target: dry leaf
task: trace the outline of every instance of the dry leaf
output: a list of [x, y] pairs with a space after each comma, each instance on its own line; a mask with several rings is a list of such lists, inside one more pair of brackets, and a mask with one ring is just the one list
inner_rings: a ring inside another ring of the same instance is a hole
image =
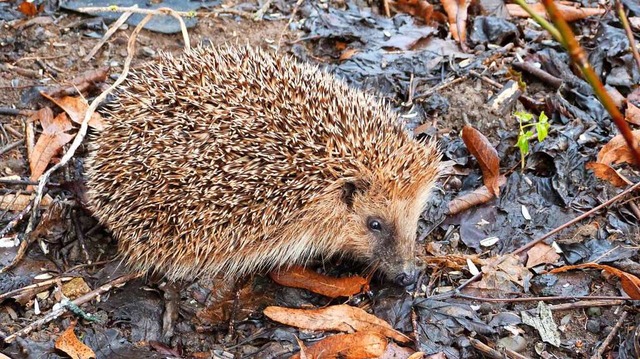
[[61, 334], [57, 339], [55, 343], [55, 348], [62, 351], [66, 354], [73, 359], [81, 359], [96, 358], [96, 356], [92, 349], [90, 348], [80, 341], [79, 341], [74, 332], [75, 322]]
[[627, 108], [625, 114], [625, 120], [630, 123], [636, 125], [640, 125], [640, 108], [639, 108], [632, 103], [631, 102], [627, 102]]
[[43, 115], [39, 118], [43, 128], [43, 133], [38, 139], [29, 159], [31, 174], [30, 179], [35, 181], [40, 177], [54, 156], [58, 154], [64, 145], [72, 140], [74, 136], [63, 132], [71, 128], [71, 124], [65, 114], [61, 113], [53, 119], [50, 118], [51, 110], [47, 111], [44, 109], [37, 113], [37, 116]]
[[597, 178], [608, 181], [613, 185], [617, 187], [625, 187], [631, 184], [629, 180], [610, 166], [606, 164], [594, 162], [589, 162], [584, 167], [593, 171]]
[[[85, 117], [88, 106], [89, 106], [84, 98], [66, 96], [60, 99], [53, 98], [43, 91], [41, 95], [53, 102], [61, 108], [68, 114], [70, 119], [77, 124], [81, 124]], [[97, 113], [94, 112], [91, 117], [88, 123], [89, 126], [97, 130], [103, 130], [104, 126], [101, 116]]]
[[[334, 358], [364, 359], [380, 357], [385, 352], [388, 342], [387, 338], [381, 334], [376, 332], [358, 332], [351, 334], [339, 334], [328, 337], [305, 349], [304, 352], [305, 356], [310, 359], [321, 358], [325, 359]], [[290, 359], [301, 359], [301, 355], [297, 354]]]
[[[11, 193], [0, 195], [0, 210], [5, 211], [21, 211], [26, 208], [33, 199], [34, 195], [30, 194], [14, 194]], [[52, 203], [52, 198], [46, 194], [42, 199], [40, 205], [44, 207], [48, 206]]]
[[465, 125], [462, 131], [462, 139], [471, 154], [475, 157], [479, 164], [483, 174], [483, 180], [484, 184], [495, 197], [499, 197], [499, 179], [500, 175], [499, 160], [497, 152], [484, 135], [469, 125]]
[[640, 300], [640, 278], [610, 266], [593, 263], [586, 263], [584, 264], [566, 266], [552, 270], [550, 273], [560, 273], [575, 269], [592, 268], [602, 270], [619, 278], [624, 291], [632, 300]]
[[555, 263], [560, 259], [560, 255], [553, 249], [553, 247], [544, 243], [538, 243], [526, 252], [528, 257], [526, 267], [531, 268], [541, 264], [551, 264]]
[[[595, 15], [601, 15], [605, 13], [605, 9], [593, 8], [579, 8], [566, 5], [556, 2], [556, 6], [566, 21], [570, 22], [580, 20]], [[528, 18], [531, 16], [517, 4], [507, 4], [507, 10], [511, 16]], [[544, 5], [540, 3], [533, 4], [528, 4], [531, 9], [537, 14], [548, 19], [548, 17]]]
[[[466, 193], [455, 198], [451, 200], [448, 204], [448, 214], [453, 215], [464, 211], [477, 205], [486, 203], [495, 197], [485, 185], [475, 190], [467, 193]], [[499, 176], [498, 186], [503, 186], [506, 182], [506, 176]]]
[[451, 33], [453, 38], [457, 41], [462, 44], [466, 43], [466, 30], [467, 10], [471, 0], [440, 0], [447, 15]]
[[368, 280], [362, 277], [357, 276], [342, 278], [337, 278], [326, 276], [300, 266], [294, 266], [286, 270], [274, 271], [270, 273], [270, 278], [280, 285], [297, 288], [302, 288], [331, 298], [335, 298], [343, 296], [346, 297], [368, 290], [369, 284]]
[[333, 330], [351, 333], [355, 331], [371, 331], [376, 332], [403, 343], [411, 341], [407, 336], [395, 330], [386, 322], [370, 314], [359, 308], [346, 305], [337, 305], [319, 309], [294, 309], [281, 307], [271, 306], [264, 309], [264, 314], [272, 320], [288, 325], [310, 330]]
[[396, 1], [391, 1], [390, 4], [396, 11], [403, 12], [407, 13], [415, 17], [419, 18], [428, 24], [432, 19], [434, 12], [433, 6], [425, 0], [398, 0]]
[[32, 17], [40, 13], [44, 10], [45, 6], [45, 3], [40, 4], [40, 6], [36, 6], [35, 2], [31, 2], [24, 0], [26, 1], [24, 1], [18, 5], [18, 10], [23, 14], [29, 17]]
[[[609, 165], [619, 163], [628, 163], [632, 164], [635, 163], [634, 158], [622, 135], [617, 135], [606, 144], [603, 147], [599, 152], [597, 158], [597, 162]], [[636, 142], [640, 142], [640, 130], [631, 131]]]

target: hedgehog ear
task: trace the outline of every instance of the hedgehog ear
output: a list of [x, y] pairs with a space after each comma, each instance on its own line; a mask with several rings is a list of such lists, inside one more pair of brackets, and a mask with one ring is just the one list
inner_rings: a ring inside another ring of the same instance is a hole
[[342, 199], [350, 210], [353, 206], [354, 198], [357, 193], [362, 193], [366, 191], [368, 186], [365, 181], [359, 180], [353, 180], [347, 181], [342, 185]]

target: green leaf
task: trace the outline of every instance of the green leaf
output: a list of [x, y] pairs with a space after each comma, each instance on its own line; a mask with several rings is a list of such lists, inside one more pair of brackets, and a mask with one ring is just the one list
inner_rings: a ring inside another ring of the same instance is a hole
[[529, 140], [526, 134], [520, 133], [516, 145], [519, 149], [523, 158], [529, 153]]
[[515, 113], [514, 111], [514, 116], [521, 122], [525, 122], [525, 123], [530, 121], [533, 119], [533, 115], [530, 113], [522, 111], [516, 111]]
[[528, 130], [524, 135], [526, 137], [527, 141], [534, 137], [534, 132], [532, 130]]
[[548, 122], [548, 118], [546, 114], [545, 114], [543, 110], [539, 116], [538, 122], [540, 123], [547, 124]]
[[549, 123], [547, 122], [543, 123], [539, 122], [537, 123], [536, 124], [536, 128], [538, 141], [541, 142], [548, 136]]

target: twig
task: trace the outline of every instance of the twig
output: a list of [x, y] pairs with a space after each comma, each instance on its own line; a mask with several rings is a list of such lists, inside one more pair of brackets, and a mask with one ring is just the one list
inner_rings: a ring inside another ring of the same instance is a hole
[[0, 115], [7, 115], [11, 116], [24, 115], [28, 116], [32, 114], [33, 111], [29, 110], [25, 110], [12, 108], [4, 107], [0, 107]]
[[450, 81], [444, 82], [442, 83], [437, 86], [431, 88], [423, 93], [414, 96], [414, 100], [424, 99], [432, 94], [441, 90], [445, 88], [466, 80], [468, 78], [465, 76], [461, 76]]
[[0, 155], [4, 154], [4, 153], [9, 151], [23, 144], [24, 143], [24, 139], [23, 139], [16, 141], [5, 146], [1, 148], [0, 149]]
[[[132, 12], [124, 12], [118, 19], [117, 21], [113, 23], [109, 29], [102, 38], [93, 48], [83, 59], [84, 62], [87, 62], [92, 59], [99, 50], [106, 42], [127, 20], [132, 14]], [[132, 6], [137, 8], [137, 5]]]
[[[109, 6], [111, 7], [91, 7], [79, 8], [78, 11], [91, 13], [96, 12], [129, 12], [141, 14], [148, 14], [158, 15], [157, 11], [161, 9], [142, 9], [130, 7]], [[211, 10], [203, 15], [211, 14], [215, 16], [226, 14], [237, 15], [252, 20], [255, 14], [244, 11], [231, 8], [217, 8]], [[176, 11], [171, 10], [177, 15], [191, 18], [199, 15], [194, 11], [188, 12]]]
[[[512, 253], [512, 255], [516, 255], [532, 247], [538, 243], [543, 241], [564, 229], [590, 216], [601, 209], [610, 205], [634, 190], [640, 188], [640, 182], [637, 183], [629, 187], [617, 195], [605, 202], [599, 205], [566, 223], [557, 227], [551, 231], [521, 247]], [[473, 282], [481, 278], [482, 276], [482, 271], [469, 279], [464, 283], [454, 290], [458, 293], [464, 288]], [[500, 264], [507, 257], [500, 257], [494, 262], [489, 264], [489, 266], [494, 267]]]
[[[615, 301], [615, 303], [609, 302], [609, 305], [619, 305], [625, 301], [630, 300], [633, 298], [617, 296], [559, 296], [537, 297], [502, 298], [477, 297], [459, 293], [452, 296], [455, 298], [459, 298], [483, 302], [508, 303], [533, 302], [537, 302], [541, 301], [545, 302], [554, 301], [581, 300], [586, 300], [593, 301], [598, 300]], [[589, 304], [592, 306], [597, 306], [594, 304]], [[570, 308], [562, 308], [566, 310]], [[431, 298], [438, 298], [435, 296]]]
[[639, 54], [636, 46], [635, 41], [634, 35], [632, 31], [627, 17], [625, 13], [624, 9], [620, 0], [615, 0], [615, 7], [630, 44], [631, 52], [637, 64], [639, 71], [640, 69], [640, 54]]
[[603, 342], [595, 353], [591, 357], [591, 359], [600, 359], [608, 346], [610, 345], [618, 331], [628, 316], [628, 312], [624, 311], [614, 327]]
[[259, 10], [255, 12], [254, 17], [254, 21], [258, 21], [263, 19], [264, 15], [272, 4], [272, 0], [266, 0], [264, 4], [261, 6]]
[[518, 70], [523, 71], [532, 75], [538, 78], [551, 86], [555, 89], [557, 89], [561, 87], [563, 83], [563, 80], [550, 74], [547, 72], [539, 68], [534, 66], [530, 63], [524, 62], [515, 62], [511, 65]]
[[289, 27], [293, 20], [297, 12], [304, 1], [305, 0], [298, 0], [296, 3], [287, 23], [287, 24], [282, 30], [279, 37], [276, 49], [276, 54], [279, 53], [281, 46], [282, 41], [284, 34]]
[[[77, 298], [70, 303], [79, 306], [90, 301], [100, 295], [110, 290], [114, 287], [118, 286], [127, 282], [138, 278], [142, 276], [142, 273], [133, 273], [117, 278], [112, 281], [97, 288], [88, 293]], [[36, 328], [41, 326], [57, 318], [69, 310], [66, 306], [62, 306], [59, 308], [51, 311], [44, 317], [30, 324], [26, 327], [8, 336], [4, 339], [5, 343], [10, 343], [18, 337], [27, 334]]]
[[[177, 11], [166, 7], [155, 9], [141, 9], [136, 6], [127, 7], [112, 6], [108, 7], [86, 7], [77, 9], [80, 12], [123, 12], [145, 14], [149, 17], [155, 15], [171, 15], [179, 21], [185, 46], [185, 50], [190, 50], [190, 42], [187, 30], [182, 16], [189, 17], [189, 18], [193, 17], [197, 14], [194, 11], [188, 12]], [[135, 31], [139, 32], [138, 28], [140, 25], [139, 23]], [[144, 26], [150, 20], [148, 20], [142, 25]]]
[[40, 293], [44, 288], [48, 288], [53, 285], [59, 282], [66, 282], [71, 280], [75, 277], [66, 276], [64, 277], [58, 277], [36, 283], [17, 289], [4, 293], [0, 294], [0, 302], [7, 298], [14, 297], [23, 293], [24, 292], [37, 289]]

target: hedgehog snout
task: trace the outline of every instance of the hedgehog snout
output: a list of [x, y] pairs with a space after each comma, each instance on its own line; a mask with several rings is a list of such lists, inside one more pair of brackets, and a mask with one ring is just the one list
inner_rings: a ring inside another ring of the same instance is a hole
[[418, 260], [406, 262], [403, 266], [402, 271], [393, 278], [394, 283], [400, 286], [406, 287], [415, 283], [420, 273], [424, 267], [424, 263]]

